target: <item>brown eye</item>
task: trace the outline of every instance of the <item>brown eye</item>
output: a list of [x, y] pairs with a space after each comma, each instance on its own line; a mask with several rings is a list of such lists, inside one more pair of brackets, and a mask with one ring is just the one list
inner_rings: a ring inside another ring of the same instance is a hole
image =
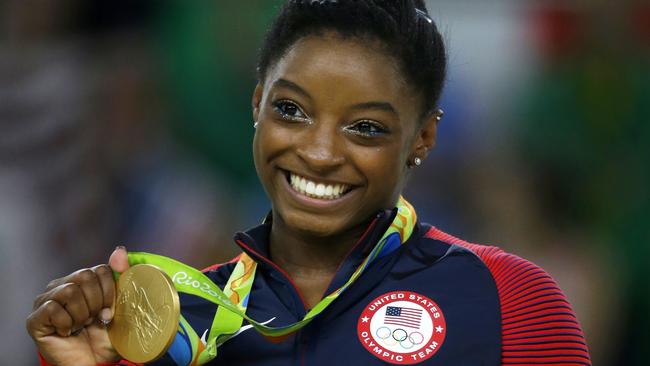
[[368, 120], [362, 120], [344, 128], [345, 131], [361, 136], [366, 137], [372, 137], [384, 135], [388, 133], [388, 130], [376, 122]]
[[281, 100], [273, 103], [274, 110], [279, 114], [281, 118], [292, 121], [300, 122], [304, 122], [309, 121], [309, 119], [299, 106], [295, 103], [291, 101], [287, 100]]

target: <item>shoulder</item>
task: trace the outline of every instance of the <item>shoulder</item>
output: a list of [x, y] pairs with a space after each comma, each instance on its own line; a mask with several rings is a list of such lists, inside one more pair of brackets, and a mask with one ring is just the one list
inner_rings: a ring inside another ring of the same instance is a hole
[[497, 288], [501, 308], [502, 342], [502, 363], [514, 364], [557, 363], [569, 365], [590, 365], [590, 359], [584, 335], [570, 304], [553, 278], [544, 270], [531, 262], [493, 246], [488, 246], [470, 243], [446, 233], [434, 227], [430, 227], [425, 232], [424, 237], [464, 248], [472, 252], [483, 262], [490, 272]]

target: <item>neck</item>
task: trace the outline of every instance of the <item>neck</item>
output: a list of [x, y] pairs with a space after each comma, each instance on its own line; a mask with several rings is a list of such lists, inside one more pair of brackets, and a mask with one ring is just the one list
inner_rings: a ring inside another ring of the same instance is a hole
[[292, 276], [310, 274], [334, 274], [345, 257], [356, 244], [367, 229], [368, 224], [363, 224], [347, 232], [335, 235], [322, 237], [295, 232], [285, 225], [280, 218], [274, 217], [270, 235], [270, 258]]
[[357, 228], [338, 235], [322, 237], [297, 233], [286, 226], [279, 217], [274, 216], [270, 237], [270, 258], [291, 277], [303, 299], [307, 308], [312, 308], [322, 299], [338, 268], [343, 260], [367, 229], [367, 225], [361, 225]]

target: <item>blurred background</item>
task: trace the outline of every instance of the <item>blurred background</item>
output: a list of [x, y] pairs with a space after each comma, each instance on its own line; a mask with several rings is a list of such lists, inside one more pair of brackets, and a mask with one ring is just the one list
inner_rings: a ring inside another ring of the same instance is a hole
[[[37, 365], [35, 350], [23, 327], [32, 301], [48, 281], [82, 267], [104, 262], [116, 245], [168, 255], [200, 268], [229, 259], [237, 253], [231, 234], [256, 224], [269, 208], [253, 169], [250, 145], [253, 135], [250, 96], [255, 84], [254, 67], [257, 49], [280, 1], [269, 0], [165, 1], [1, 0], [0, 5], [0, 258], [2, 298], [0, 302], [0, 353], [5, 364]], [[405, 196], [417, 206], [421, 219], [472, 242], [495, 245], [536, 262], [553, 275], [570, 299], [585, 330], [595, 365], [646, 365], [650, 340], [650, 147], [650, 2], [636, 1], [428, 0], [430, 13], [446, 37], [451, 69], [441, 106], [447, 112], [439, 130], [438, 145], [422, 167], [415, 172]]]

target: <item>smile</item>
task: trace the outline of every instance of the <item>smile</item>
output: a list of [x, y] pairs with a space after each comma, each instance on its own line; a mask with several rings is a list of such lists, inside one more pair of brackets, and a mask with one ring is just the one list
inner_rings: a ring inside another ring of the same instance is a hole
[[313, 181], [309, 179], [290, 172], [289, 173], [289, 182], [292, 188], [297, 192], [308, 197], [325, 200], [334, 200], [339, 198], [349, 192], [352, 186], [345, 184], [336, 184]]

